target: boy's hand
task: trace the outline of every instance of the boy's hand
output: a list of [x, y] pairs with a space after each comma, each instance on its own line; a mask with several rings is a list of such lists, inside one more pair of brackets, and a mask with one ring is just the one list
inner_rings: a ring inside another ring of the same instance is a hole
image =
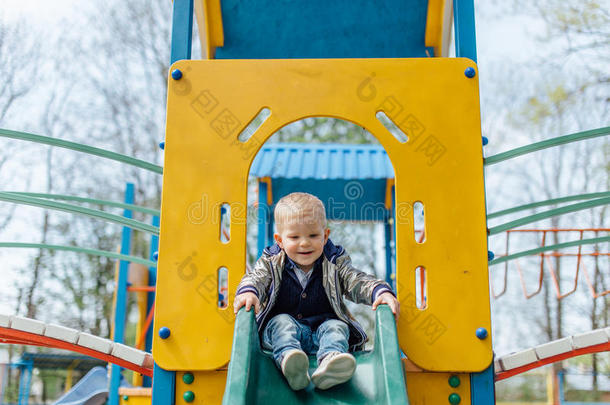
[[391, 309], [397, 320], [400, 312], [400, 305], [396, 298], [392, 294], [388, 292], [383, 292], [385, 293], [380, 294], [372, 305], [372, 310], [376, 310], [377, 306], [381, 304], [388, 304]]
[[234, 313], [236, 314], [241, 307], [245, 305], [246, 307], [246, 311], [250, 311], [250, 307], [254, 306], [255, 314], [258, 314], [260, 310], [260, 303], [258, 298], [255, 293], [249, 292], [243, 292], [235, 297], [234, 304]]

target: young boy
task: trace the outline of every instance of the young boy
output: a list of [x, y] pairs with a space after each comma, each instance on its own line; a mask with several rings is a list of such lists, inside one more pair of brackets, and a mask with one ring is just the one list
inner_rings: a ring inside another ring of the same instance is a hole
[[273, 351], [274, 360], [293, 390], [305, 389], [310, 383], [307, 354], [317, 353], [318, 367], [310, 378], [318, 389], [327, 389], [350, 379], [356, 368], [355, 358], [347, 351], [362, 350], [367, 339], [366, 334], [347, 309], [342, 299], [344, 295], [353, 302], [371, 304], [375, 310], [379, 304], [388, 304], [395, 315], [399, 315], [399, 304], [388, 284], [354, 268], [349, 257], [341, 246], [334, 245], [328, 238], [330, 231], [326, 225], [325, 209], [323, 203], [313, 195], [305, 193], [293, 193], [284, 197], [277, 203], [274, 214], [277, 230], [274, 236], [276, 244], [266, 248], [252, 270], [246, 273], [239, 284], [234, 302], [235, 314], [244, 304], [247, 311], [254, 307], [263, 347]]

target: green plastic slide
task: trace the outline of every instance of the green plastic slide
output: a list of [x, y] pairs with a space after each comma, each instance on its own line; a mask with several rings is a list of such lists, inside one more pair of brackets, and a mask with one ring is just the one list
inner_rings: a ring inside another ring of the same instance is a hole
[[[258, 333], [253, 310], [247, 312], [242, 308], [238, 313], [235, 328], [231, 358], [223, 401], [223, 405], [286, 404], [408, 404], [407, 392], [398, 343], [394, 316], [387, 305], [380, 305], [376, 311], [376, 339], [373, 351], [355, 353], [357, 364], [356, 372], [350, 381], [326, 390], [318, 390], [312, 384], [304, 390], [294, 392], [289, 386], [282, 374], [275, 365], [271, 355], [262, 351], [260, 347]], [[315, 356], [310, 356], [310, 374], [316, 369], [317, 363]]]

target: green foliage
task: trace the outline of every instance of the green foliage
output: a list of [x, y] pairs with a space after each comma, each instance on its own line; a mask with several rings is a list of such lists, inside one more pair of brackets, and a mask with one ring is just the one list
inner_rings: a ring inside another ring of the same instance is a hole
[[551, 2], [553, 7], [547, 7], [546, 10], [548, 17], [548, 21], [554, 20], [552, 26], [564, 32], [585, 32], [589, 29], [607, 30], [607, 25], [609, 22], [607, 10], [598, 1], [592, 0], [579, 0], [577, 4], [569, 1], [555, 1]]
[[551, 115], [551, 111], [548, 105], [542, 101], [537, 97], [535, 96], [528, 99], [527, 106], [525, 111], [529, 116], [529, 118], [533, 123], [538, 124], [544, 119], [549, 117]]
[[523, 401], [542, 402], [546, 401], [546, 375], [528, 373], [521, 376], [515, 377], [496, 383], [496, 397], [497, 401]]
[[270, 138], [270, 142], [296, 142], [319, 143], [340, 143], [359, 144], [378, 143], [374, 136], [372, 135], [362, 127], [347, 121], [330, 117], [311, 117], [296, 122], [284, 127]]
[[[589, 354], [571, 358], [566, 361], [568, 368], [573, 369], [591, 370], [593, 363], [593, 354]], [[610, 375], [610, 354], [606, 353], [595, 354], [597, 361], [598, 373], [603, 374]]]
[[587, 391], [583, 390], [571, 389], [568, 385], [565, 390], [564, 397], [565, 401], [593, 402], [592, 403], [601, 401], [603, 394], [600, 392]]
[[556, 120], [560, 116], [569, 108], [572, 103], [572, 93], [568, 91], [563, 83], [548, 85], [544, 86], [539, 90], [539, 94], [529, 97], [517, 116], [513, 116], [511, 120], [515, 126], [523, 126], [529, 123], [539, 127], [550, 121]]
[[[45, 400], [59, 398], [64, 392], [64, 388], [67, 375], [67, 370], [40, 370], [37, 377], [42, 381], [43, 387], [42, 399]], [[77, 382], [79, 377], [77, 373], [73, 377], [73, 385]]]
[[[18, 377], [13, 379], [9, 380], [5, 388], [4, 395], [4, 402], [9, 404], [13, 403], [17, 403], [18, 399], [19, 382]], [[18, 374], [16, 371], [14, 374]]]

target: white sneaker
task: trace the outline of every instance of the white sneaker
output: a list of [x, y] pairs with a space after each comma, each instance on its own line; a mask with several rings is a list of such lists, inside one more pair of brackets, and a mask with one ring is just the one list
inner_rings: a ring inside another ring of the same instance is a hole
[[322, 360], [318, 367], [312, 375], [311, 379], [317, 388], [324, 390], [347, 381], [351, 378], [355, 371], [356, 367], [356, 362], [354, 356], [348, 353], [334, 352], [329, 352]]
[[310, 378], [308, 373], [309, 365], [309, 360], [307, 355], [302, 351], [297, 349], [293, 349], [286, 352], [281, 363], [281, 370], [286, 379], [293, 390], [300, 390], [306, 388], [310, 382]]

